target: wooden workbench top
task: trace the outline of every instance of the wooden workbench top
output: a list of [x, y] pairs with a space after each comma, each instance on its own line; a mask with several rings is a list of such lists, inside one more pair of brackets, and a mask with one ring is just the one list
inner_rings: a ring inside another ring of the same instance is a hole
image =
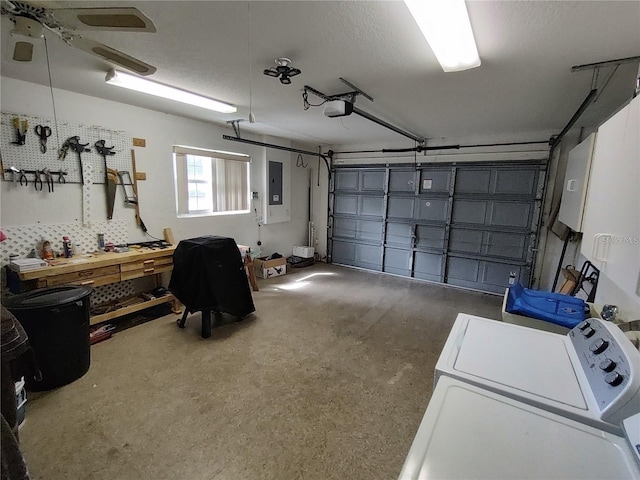
[[71, 258], [59, 258], [48, 261], [48, 266], [22, 272], [17, 272], [21, 281], [32, 280], [52, 276], [75, 272], [112, 265], [120, 264], [145, 260], [172, 255], [176, 247], [170, 246], [165, 248], [153, 248], [143, 247], [120, 253], [113, 252], [109, 252], [79, 255]]

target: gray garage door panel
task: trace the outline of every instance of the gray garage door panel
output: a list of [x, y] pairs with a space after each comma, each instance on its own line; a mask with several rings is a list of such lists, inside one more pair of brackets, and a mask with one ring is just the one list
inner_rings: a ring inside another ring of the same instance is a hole
[[456, 176], [456, 181], [455, 194], [480, 194], [503, 195], [524, 195], [531, 196], [535, 194], [539, 170], [535, 168], [512, 169], [502, 168], [496, 168], [478, 169], [473, 168], [469, 169], [459, 169]]
[[500, 194], [534, 195], [537, 182], [538, 171], [531, 169], [533, 170], [495, 170], [495, 182], [493, 190], [493, 193]]
[[416, 226], [416, 248], [421, 248], [444, 249], [445, 235], [446, 232], [444, 227], [436, 227], [421, 225]]
[[345, 215], [372, 216], [382, 219], [384, 215], [384, 197], [380, 196], [346, 195], [342, 194], [336, 194], [334, 200], [334, 215]]
[[385, 171], [363, 171], [361, 175], [361, 189], [364, 191], [384, 191], [385, 185], [385, 178], [386, 176]]
[[420, 173], [420, 180], [419, 193], [448, 193], [450, 188], [452, 174], [451, 170], [422, 170]]
[[347, 195], [335, 195], [334, 202], [334, 214], [357, 215], [358, 211], [358, 203], [359, 197], [355, 195], [345, 196]]
[[381, 221], [356, 220], [349, 218], [335, 218], [333, 225], [333, 236], [337, 238], [341, 238], [358, 240], [373, 241], [380, 243], [382, 240], [382, 229], [383, 225]]
[[420, 279], [441, 282], [442, 280], [442, 256], [438, 254], [432, 254], [421, 252], [416, 252], [414, 259], [414, 277]]
[[384, 197], [372, 197], [362, 196], [360, 198], [360, 202], [359, 215], [365, 215], [376, 216], [382, 218], [384, 215]]
[[527, 257], [528, 242], [530, 241], [530, 235], [526, 234], [497, 232], [485, 232], [486, 243], [485, 254], [496, 257], [501, 257], [524, 261]]
[[356, 257], [356, 244], [352, 243], [334, 240], [332, 243], [332, 256], [334, 262], [349, 265], [355, 265]]
[[414, 171], [391, 170], [389, 180], [389, 192], [415, 192], [415, 182], [416, 172]]
[[408, 276], [412, 275], [410, 266], [411, 262], [412, 251], [408, 250], [403, 250], [388, 248], [385, 251], [384, 266], [383, 271], [397, 275]]
[[461, 253], [471, 253], [478, 254], [482, 253], [483, 247], [483, 232], [478, 230], [470, 230], [456, 229], [452, 228], [450, 233], [449, 244], [449, 251]]
[[468, 253], [522, 261], [526, 259], [528, 243], [530, 238], [528, 234], [518, 233], [492, 232], [454, 228], [450, 231], [449, 248], [451, 252], [460, 253]]
[[515, 281], [519, 281], [525, 285], [529, 283], [529, 276], [528, 269], [521, 266], [499, 263], [476, 259], [451, 257], [448, 259], [446, 283], [459, 286], [497, 293], [503, 293], [509, 285], [510, 277], [512, 274]]
[[359, 171], [343, 170], [338, 170], [335, 175], [335, 190], [350, 190], [357, 191], [359, 184]]
[[414, 198], [389, 197], [388, 202], [388, 218], [396, 218], [413, 219], [414, 202]]
[[490, 193], [491, 174], [491, 170], [487, 169], [488, 170], [464, 170], [462, 169], [457, 172], [456, 177], [455, 194], [486, 194]]
[[355, 239], [356, 235], [357, 228], [353, 219], [349, 218], [339, 218], [335, 217], [333, 224], [333, 234], [334, 238], [338, 238]]
[[408, 248], [411, 248], [412, 245], [411, 232], [413, 225], [409, 224], [393, 223], [387, 223], [385, 243], [390, 246], [396, 246]]
[[447, 198], [440, 199], [438, 198], [420, 198], [416, 200], [416, 213], [414, 219], [419, 220], [432, 221], [445, 223], [447, 218], [449, 202]]
[[382, 248], [379, 246], [375, 246], [360, 244], [356, 244], [356, 249], [355, 253], [356, 265], [373, 270], [380, 271], [382, 267]]
[[334, 240], [332, 253], [334, 262], [342, 264], [356, 266], [378, 271], [381, 271], [381, 247]]
[[453, 207], [452, 224], [463, 224], [478, 225], [524, 229], [529, 227], [531, 223], [531, 216], [533, 213], [532, 203], [528, 202], [506, 202], [491, 200], [456, 200]]
[[501, 202], [493, 201], [490, 206], [490, 215], [487, 221], [487, 225], [496, 226], [500, 226], [516, 228], [528, 228], [530, 224], [533, 211], [531, 203], [525, 202], [520, 203], [508, 202]]

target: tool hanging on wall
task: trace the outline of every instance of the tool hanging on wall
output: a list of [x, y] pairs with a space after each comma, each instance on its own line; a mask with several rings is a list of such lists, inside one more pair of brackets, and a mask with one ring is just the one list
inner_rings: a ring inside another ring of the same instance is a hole
[[15, 188], [16, 187], [17, 189], [17, 182], [19, 177], [20, 179], [21, 170], [14, 166], [11, 166], [9, 170], [11, 171], [12, 175], [12, 180]]
[[13, 120], [13, 125], [15, 129], [16, 137], [16, 141], [12, 142], [12, 144], [19, 145], [25, 145], [26, 141], [26, 134], [28, 129], [29, 123], [28, 125], [28, 120], [22, 120], [16, 116]]
[[49, 194], [54, 192], [54, 187], [53, 176], [48, 168], [44, 168], [42, 171], [43, 175], [44, 174], [48, 189]]
[[126, 204], [137, 205], [138, 201], [134, 187], [134, 184], [128, 171], [118, 171], [117, 173], [124, 192], [125, 200]]
[[115, 201], [116, 189], [118, 182], [118, 171], [107, 167], [107, 156], [115, 155], [116, 152], [113, 151], [114, 147], [105, 147], [105, 140], [100, 140], [94, 144], [96, 149], [103, 159], [105, 174], [105, 183], [107, 207], [107, 219], [112, 219]]
[[[66, 149], [70, 149], [78, 154], [79, 167], [81, 183], [84, 185], [84, 180], [82, 159], [81, 154], [86, 152], [90, 152], [90, 149], [86, 148], [89, 143], [81, 144], [80, 141], [79, 136], [74, 136], [67, 139], [65, 143], [68, 145]], [[64, 143], [63, 148], [64, 150]]]
[[51, 136], [52, 132], [50, 126], [37, 125], [35, 128], [35, 132], [40, 139], [40, 150], [42, 154], [46, 153], [47, 149], [47, 139]]

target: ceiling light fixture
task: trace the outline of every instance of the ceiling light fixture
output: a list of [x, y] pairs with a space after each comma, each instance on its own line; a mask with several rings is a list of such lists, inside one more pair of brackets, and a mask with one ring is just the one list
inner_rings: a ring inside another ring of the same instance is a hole
[[406, 5], [445, 72], [461, 71], [477, 67], [481, 65], [466, 6], [464, 0], [404, 0]]
[[122, 72], [116, 71], [112, 69], [107, 73], [105, 81], [109, 84], [176, 101], [211, 110], [222, 113], [233, 113], [237, 111], [236, 107], [216, 100], [169, 86], [158, 83], [133, 75]]

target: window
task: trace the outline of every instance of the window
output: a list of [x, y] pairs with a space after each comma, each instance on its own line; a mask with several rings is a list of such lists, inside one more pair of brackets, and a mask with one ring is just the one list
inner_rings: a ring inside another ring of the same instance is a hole
[[174, 146], [174, 171], [176, 187], [177, 209], [178, 216], [191, 216], [242, 213], [246, 213], [250, 211], [249, 173], [250, 157], [246, 155], [233, 153], [179, 146]]

